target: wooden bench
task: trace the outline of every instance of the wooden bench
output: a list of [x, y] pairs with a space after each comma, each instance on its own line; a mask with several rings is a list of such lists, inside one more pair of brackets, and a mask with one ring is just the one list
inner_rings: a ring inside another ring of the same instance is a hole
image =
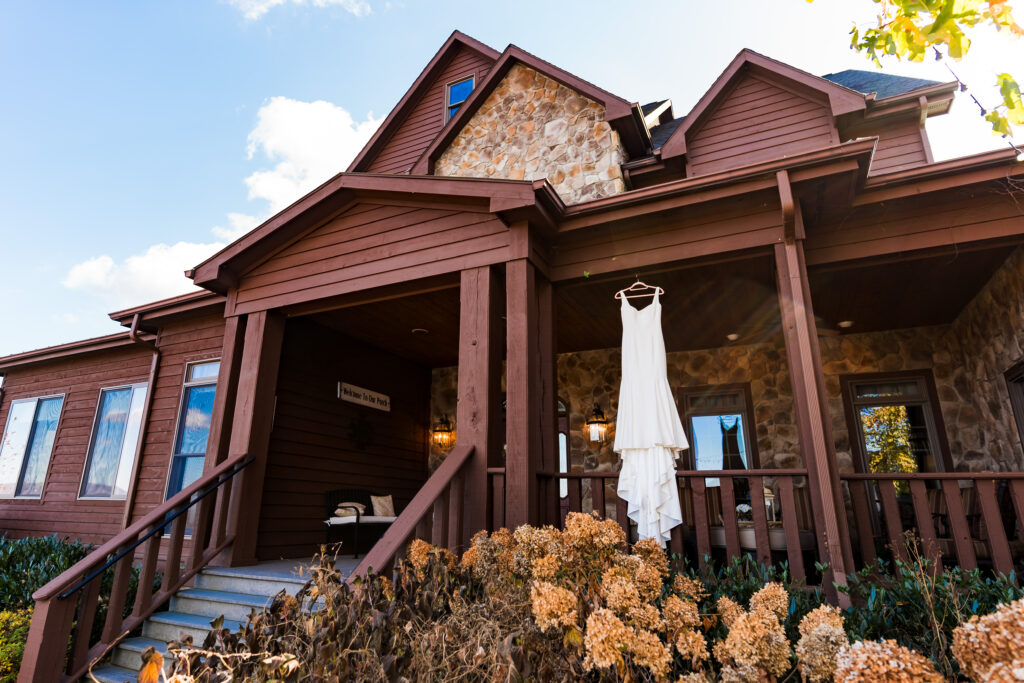
[[[325, 492], [325, 503], [327, 532], [326, 537], [328, 546], [335, 542], [335, 538], [344, 527], [351, 527], [353, 531], [353, 557], [359, 557], [359, 543], [360, 527], [367, 524], [377, 526], [388, 526], [396, 520], [396, 516], [380, 516], [372, 514], [373, 509], [371, 496], [379, 495], [363, 489], [341, 489]], [[350, 516], [336, 516], [335, 511], [345, 503], [357, 503], [362, 505], [370, 514], [361, 513], [357, 507], [351, 506], [354, 514]]]

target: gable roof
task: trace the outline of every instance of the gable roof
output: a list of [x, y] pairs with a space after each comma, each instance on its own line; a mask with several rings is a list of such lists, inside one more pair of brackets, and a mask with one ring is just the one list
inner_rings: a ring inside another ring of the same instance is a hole
[[607, 121], [619, 134], [623, 143], [631, 154], [642, 154], [647, 151], [648, 140], [640, 107], [531, 54], [514, 45], [509, 45], [481, 83], [476, 86], [466, 101], [414, 164], [410, 173], [425, 175], [433, 172], [433, 163], [443, 152], [502, 80], [515, 63], [519, 63], [537, 71], [605, 107]]
[[874, 93], [877, 99], [883, 99], [889, 97], [906, 94], [924, 88], [942, 85], [942, 82], [871, 71], [850, 69], [826, 75], [822, 78], [867, 95]]
[[718, 101], [727, 94], [727, 86], [735, 79], [747, 72], [775, 75], [794, 83], [800, 87], [821, 93], [827, 100], [833, 116], [837, 117], [866, 109], [866, 99], [864, 95], [842, 85], [799, 69], [745, 48], [742, 49], [661, 147], [663, 159], [680, 156], [686, 153], [686, 132], [701, 122], [705, 115], [711, 112]]
[[474, 50], [493, 62], [502, 55], [498, 51], [457, 30], [447, 39], [385, 119], [371, 138], [347, 168], [346, 172], [355, 172], [364, 170], [402, 124], [406, 116], [443, 69], [452, 55], [462, 46]]

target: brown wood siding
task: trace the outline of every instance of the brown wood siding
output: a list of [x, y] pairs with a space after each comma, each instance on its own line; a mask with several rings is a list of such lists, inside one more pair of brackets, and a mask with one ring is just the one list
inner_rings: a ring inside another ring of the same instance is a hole
[[687, 133], [687, 156], [690, 175], [700, 175], [837, 144], [838, 137], [827, 103], [813, 100], [756, 76], [748, 74], [738, 81], [700, 127]]
[[0, 499], [0, 533], [12, 537], [40, 536], [54, 533], [92, 543], [104, 542], [121, 529], [125, 500], [77, 500], [101, 388], [147, 382], [153, 353], [140, 346], [91, 354], [63, 360], [43, 363], [9, 371], [4, 379], [4, 393], [0, 410], [0, 430], [4, 428], [12, 400], [64, 393], [65, 396], [41, 499]]
[[570, 233], [560, 236], [551, 259], [551, 277], [554, 281], [583, 277], [585, 273], [595, 274], [622, 270], [769, 245], [779, 240], [782, 235], [781, 212], [777, 193], [769, 191], [709, 203], [692, 208], [684, 219], [668, 220], [660, 216], [638, 222], [634, 225], [619, 223], [583, 234]]
[[808, 264], [814, 264], [857, 259], [992, 239], [1001, 239], [1021, 234], [1024, 224], [1024, 211], [999, 183], [987, 186], [977, 186], [973, 190], [963, 189], [929, 194], [854, 208], [835, 223], [807, 227], [806, 254]]
[[916, 117], [904, 121], [889, 123], [875, 131], [860, 134], [861, 136], [878, 135], [879, 139], [871, 164], [869, 174], [874, 175], [899, 171], [923, 165], [929, 162], [924, 134]]
[[[277, 402], [260, 514], [258, 554], [260, 560], [309, 556], [325, 541], [324, 512], [325, 491], [342, 488], [359, 488], [394, 496], [397, 511], [403, 509], [426, 479], [430, 384], [430, 370], [345, 336], [335, 331], [302, 318], [288, 321], [278, 383]], [[391, 396], [390, 413], [341, 401], [336, 396], [337, 381], [343, 381]], [[363, 428], [368, 442], [361, 449], [353, 437]]]
[[186, 363], [220, 357], [223, 344], [224, 318], [218, 314], [170, 324], [161, 329], [157, 341], [161, 355], [139, 473], [132, 515], [136, 521], [166, 499], [167, 476], [172, 454], [174, 436], [182, 393]]
[[456, 51], [447, 65], [425, 92], [419, 103], [413, 107], [401, 125], [368, 166], [367, 171], [374, 173], [406, 173], [427, 148], [444, 126], [445, 94], [447, 84], [474, 74], [475, 78], [474, 86], [480, 84], [493, 64], [493, 60], [470, 48], [463, 46]]
[[235, 301], [235, 313], [242, 313], [348, 293], [362, 289], [407, 281], [506, 260], [509, 241], [507, 227], [490, 213], [439, 208], [426, 208], [363, 203], [357, 205], [288, 246], [246, 274]]

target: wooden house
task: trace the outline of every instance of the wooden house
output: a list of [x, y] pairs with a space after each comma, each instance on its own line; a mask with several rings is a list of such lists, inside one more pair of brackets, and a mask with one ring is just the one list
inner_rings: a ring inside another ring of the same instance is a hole
[[[12, 537], [56, 533], [102, 544], [88, 559], [39, 591], [21, 680], [56, 681], [64, 667], [56, 656], [77, 624], [66, 675], [74, 678], [208, 566], [234, 567], [313, 554], [324, 539], [325, 495], [346, 487], [393, 495], [399, 516], [355, 571], [386, 570], [413, 536], [458, 549], [481, 529], [563, 523], [566, 512], [595, 510], [629, 525], [615, 492], [617, 459], [610, 446], [620, 369], [618, 290], [639, 279], [662, 286], [670, 382], [691, 441], [677, 473], [686, 524], [676, 529], [670, 548], [696, 562], [748, 553], [763, 561], [787, 560], [795, 574], [830, 589], [911, 529], [936, 562], [1008, 572], [1024, 564], [1024, 166], [1011, 149], [934, 162], [924, 122], [949, 110], [958, 85], [855, 70], [820, 77], [743, 49], [688, 114], [677, 115], [670, 101], [634, 104], [511, 45], [501, 53], [457, 31], [442, 45], [351, 166], [186, 274], [202, 291], [111, 314], [128, 332], [1, 358], [0, 530]], [[157, 595], [142, 591], [128, 619], [111, 609], [100, 642], [89, 642], [90, 614], [101, 596], [122, 607], [129, 566], [165, 577]], [[111, 596], [102, 596], [92, 574], [109, 561], [119, 568]], [[608, 421], [603, 437], [589, 426], [596, 405]], [[895, 450], [880, 446], [883, 430], [899, 443]]]

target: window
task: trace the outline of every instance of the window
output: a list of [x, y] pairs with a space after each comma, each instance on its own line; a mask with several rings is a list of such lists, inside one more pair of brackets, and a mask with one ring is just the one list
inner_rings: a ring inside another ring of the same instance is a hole
[[1010, 395], [1011, 405], [1017, 426], [1020, 439], [1022, 444], [1024, 444], [1024, 360], [1007, 371], [1005, 377]]
[[0, 448], [0, 497], [24, 497], [37, 498], [41, 496], [61, 412], [64, 395], [12, 400]]
[[472, 92], [474, 85], [474, 76], [470, 77], [448, 84], [446, 88], [446, 99], [445, 122], [449, 121], [456, 113]]
[[101, 390], [89, 451], [80, 491], [80, 498], [126, 499], [129, 488], [137, 450], [148, 386], [144, 383]]
[[906, 472], [934, 472], [946, 469], [944, 456], [939, 448], [938, 431], [939, 417], [935, 414], [930, 383], [925, 376], [898, 374], [886, 376], [867, 376], [844, 378], [845, 398], [852, 421], [850, 429], [863, 471], [883, 473]]
[[[757, 467], [756, 451], [752, 448], [749, 431], [751, 422], [749, 391], [745, 385], [720, 385], [683, 389], [683, 398], [686, 428], [690, 442], [689, 452], [695, 470], [743, 470]], [[746, 480], [736, 479], [734, 483], [737, 502], [745, 501], [750, 497]], [[720, 486], [719, 478], [706, 478], [706, 485], [712, 487]]]
[[217, 378], [220, 366], [219, 360], [188, 364], [186, 371], [177, 428], [167, 495], [172, 496], [190, 485], [202, 474], [210, 429]]

